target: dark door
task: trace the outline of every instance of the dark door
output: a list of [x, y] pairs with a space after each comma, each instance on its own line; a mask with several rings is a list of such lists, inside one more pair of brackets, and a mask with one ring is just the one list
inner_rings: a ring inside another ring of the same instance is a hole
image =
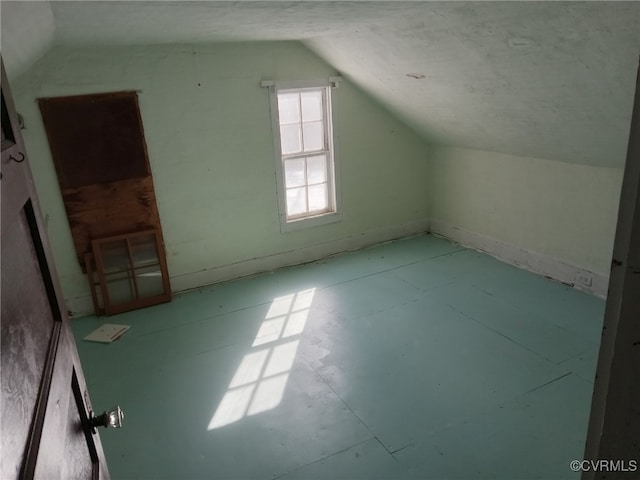
[[109, 475], [98, 434], [92, 434], [89, 418], [91, 408], [79, 359], [69, 324], [35, 193], [33, 182], [5, 71], [2, 64], [2, 148], [0, 189], [1, 195], [0, 255], [1, 263], [1, 334], [0, 357], [1, 379], [1, 445], [0, 479], [26, 478], [63, 479], [108, 479]]

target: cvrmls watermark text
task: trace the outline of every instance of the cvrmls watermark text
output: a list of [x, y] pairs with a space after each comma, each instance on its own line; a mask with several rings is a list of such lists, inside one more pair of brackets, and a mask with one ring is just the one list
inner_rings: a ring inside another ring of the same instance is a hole
[[634, 472], [638, 471], [638, 460], [607, 460], [599, 459], [597, 460], [572, 460], [570, 463], [571, 470], [575, 472], [586, 472], [590, 471], [597, 472]]

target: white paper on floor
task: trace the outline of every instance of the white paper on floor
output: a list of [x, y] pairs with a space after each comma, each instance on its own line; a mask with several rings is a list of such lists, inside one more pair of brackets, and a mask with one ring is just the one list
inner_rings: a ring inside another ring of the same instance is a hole
[[110, 343], [120, 338], [130, 327], [126, 325], [110, 324], [103, 324], [102, 326], [92, 332], [88, 335], [84, 337], [84, 341], [88, 341], [104, 343]]

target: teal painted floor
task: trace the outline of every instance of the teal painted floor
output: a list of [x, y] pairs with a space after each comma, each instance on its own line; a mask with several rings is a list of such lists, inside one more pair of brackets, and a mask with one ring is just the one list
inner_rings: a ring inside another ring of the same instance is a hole
[[[177, 479], [578, 479], [569, 469], [569, 461], [582, 458], [604, 307], [602, 300], [500, 262], [491, 257], [427, 234], [305, 265], [225, 283], [175, 297], [171, 303], [111, 317], [83, 317], [72, 322], [94, 406], [103, 409], [119, 403], [127, 415], [122, 430], [100, 430], [113, 479]], [[121, 339], [107, 346], [80, 340], [104, 322], [132, 325]]]

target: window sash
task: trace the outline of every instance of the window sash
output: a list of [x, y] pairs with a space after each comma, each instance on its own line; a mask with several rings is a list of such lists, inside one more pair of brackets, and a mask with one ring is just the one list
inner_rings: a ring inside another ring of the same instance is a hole
[[[278, 128], [280, 140], [280, 153], [283, 158], [293, 156], [304, 155], [315, 152], [327, 151], [331, 149], [331, 131], [328, 124], [328, 120], [330, 113], [328, 106], [329, 93], [327, 87], [318, 87], [314, 88], [288, 89], [279, 89], [276, 93], [276, 102], [278, 106]], [[305, 121], [303, 101], [302, 95], [305, 93], [314, 93], [316, 92], [320, 93], [320, 120], [316, 117]], [[305, 126], [318, 123], [321, 125], [322, 145], [320, 148], [305, 150]], [[283, 127], [297, 127], [298, 131], [300, 150], [289, 153], [283, 153]], [[295, 95], [298, 97], [296, 103], [297, 111], [295, 116], [297, 120], [293, 121], [283, 121], [280, 109], [280, 98], [286, 96]]]
[[[284, 190], [285, 216], [287, 222], [323, 215], [336, 212], [335, 197], [335, 174], [333, 169], [332, 130], [330, 123], [329, 93], [327, 87], [314, 87], [316, 88], [280, 89], [275, 92], [278, 109], [277, 119], [278, 135], [280, 141], [281, 173]], [[314, 118], [306, 123], [303, 112], [303, 99], [302, 94], [306, 92], [319, 92], [321, 96], [321, 119]], [[322, 128], [322, 147], [305, 151], [304, 125], [319, 122]], [[300, 151], [292, 153], [283, 154], [282, 135], [282, 128], [293, 125], [298, 126], [299, 142]], [[324, 156], [324, 180], [319, 182], [310, 182], [308, 176], [308, 157]], [[280, 110], [281, 100], [280, 95], [297, 94], [297, 114], [291, 115], [291, 111], [287, 112], [289, 117], [298, 121], [283, 121]], [[288, 163], [299, 159], [303, 159], [303, 182], [292, 185], [287, 181], [289, 170]], [[313, 202], [325, 203], [325, 207], [313, 208]], [[293, 194], [303, 194], [303, 198], [295, 198]], [[321, 192], [319, 187], [325, 186]], [[315, 190], [317, 194], [310, 194]], [[294, 202], [301, 202], [297, 206]]]
[[[330, 162], [331, 160], [329, 152], [322, 155], [315, 154], [289, 158], [282, 161], [282, 167], [284, 179], [286, 210], [287, 219], [291, 220], [333, 212], [335, 210], [333, 198], [333, 180]], [[291, 213], [293, 209], [289, 201], [291, 191], [300, 191], [304, 189], [304, 211]], [[302, 181], [296, 182], [287, 180], [291, 171], [286, 163], [292, 163], [296, 160], [303, 160], [302, 173]], [[316, 158], [324, 156], [322, 166], [324, 171], [321, 179], [314, 179], [310, 178], [310, 159]], [[312, 208], [312, 202], [311, 191], [318, 190], [319, 186], [324, 186], [323, 196], [324, 198], [324, 206], [315, 208]]]

